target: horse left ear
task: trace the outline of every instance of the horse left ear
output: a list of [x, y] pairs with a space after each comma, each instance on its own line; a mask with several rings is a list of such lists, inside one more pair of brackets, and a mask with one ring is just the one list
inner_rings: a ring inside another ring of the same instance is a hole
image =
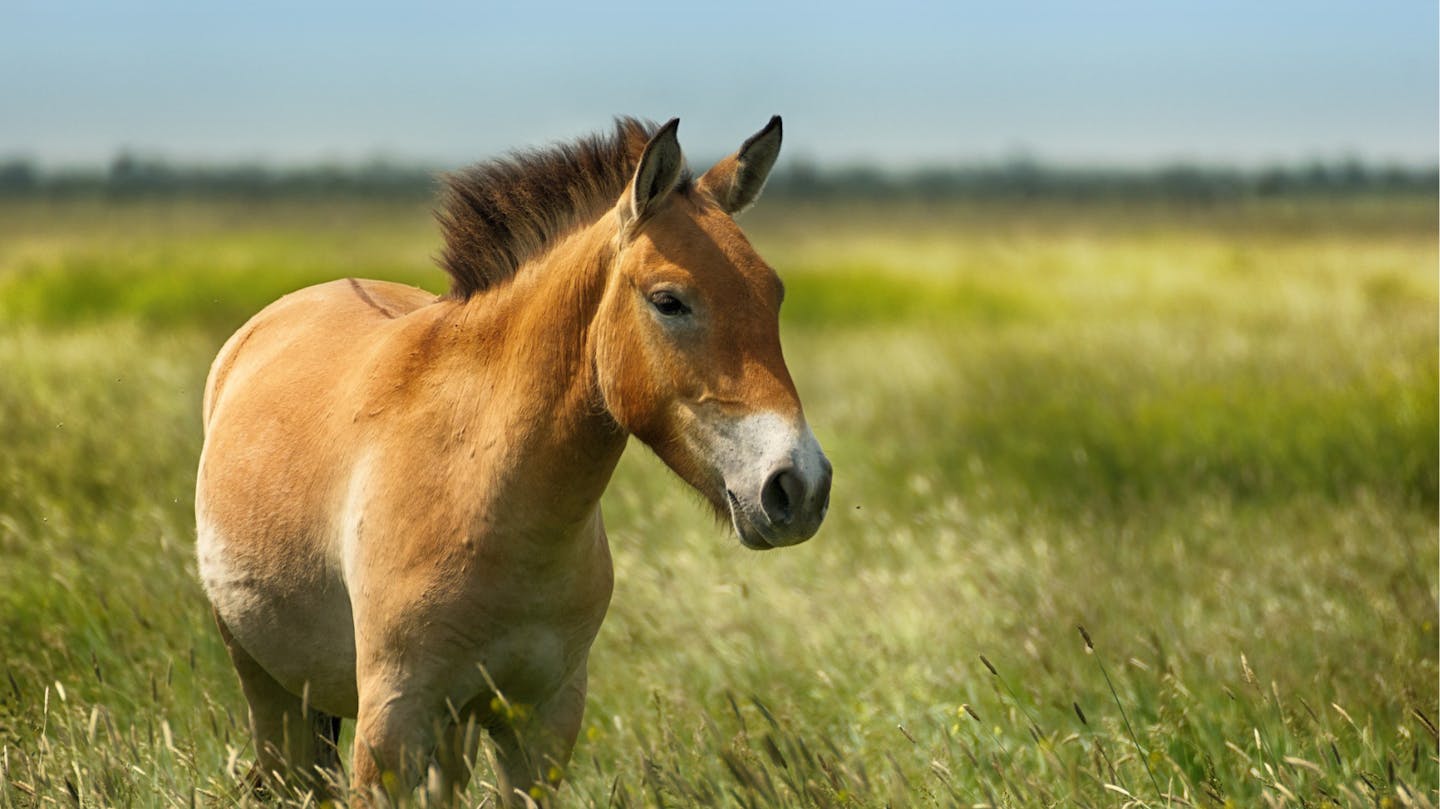
[[644, 149], [621, 206], [622, 226], [629, 228], [634, 226], [657, 210], [678, 184], [684, 168], [684, 161], [676, 134], [680, 120], [676, 117], [663, 125], [652, 137]]
[[727, 214], [735, 215], [750, 207], [758, 198], [778, 156], [782, 140], [782, 118], [776, 114], [763, 129], [745, 141], [738, 151], [720, 161], [703, 175], [698, 184], [700, 189], [711, 196]]

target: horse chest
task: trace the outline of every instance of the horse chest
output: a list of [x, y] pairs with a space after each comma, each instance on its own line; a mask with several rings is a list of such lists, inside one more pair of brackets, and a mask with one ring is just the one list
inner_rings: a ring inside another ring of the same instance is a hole
[[463, 554], [446, 564], [430, 568], [415, 581], [360, 591], [379, 598], [378, 610], [361, 609], [363, 623], [374, 621], [388, 628], [369, 636], [395, 638], [394, 653], [416, 671], [450, 672], [434, 680], [449, 698], [460, 704], [498, 689], [510, 701], [534, 705], [545, 701], [582, 667], [608, 606], [613, 576], [602, 532], [586, 543], [592, 550], [539, 564], [535, 558], [518, 559], [508, 553]]
[[487, 688], [492, 684], [510, 699], [531, 703], [540, 701], [558, 689], [583, 660], [585, 648], [569, 641], [557, 627], [543, 622], [524, 622], [514, 624], [486, 638], [475, 651], [475, 660], [487, 678]]
[[608, 565], [600, 582], [589, 576], [576, 580], [534, 586], [522, 593], [518, 581], [486, 593], [473, 604], [473, 655], [495, 686], [508, 696], [527, 701], [545, 696], [581, 667], [608, 607], [609, 575]]

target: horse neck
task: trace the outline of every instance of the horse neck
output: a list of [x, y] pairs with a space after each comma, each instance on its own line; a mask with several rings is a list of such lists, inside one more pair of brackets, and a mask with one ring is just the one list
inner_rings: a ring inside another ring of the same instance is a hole
[[[507, 285], [458, 304], [448, 319], [472, 339], [458, 341], [460, 365], [482, 363], [492, 392], [489, 403], [459, 402], [457, 410], [485, 423], [469, 433], [472, 440], [493, 442], [497, 423], [504, 423], [503, 440], [521, 467], [516, 481], [563, 520], [588, 521], [626, 444], [626, 435], [598, 402], [590, 334], [614, 260], [614, 220], [608, 214], [595, 224], [571, 234], [540, 259], [525, 266]], [[462, 382], [454, 388], [461, 394], [472, 386]]]

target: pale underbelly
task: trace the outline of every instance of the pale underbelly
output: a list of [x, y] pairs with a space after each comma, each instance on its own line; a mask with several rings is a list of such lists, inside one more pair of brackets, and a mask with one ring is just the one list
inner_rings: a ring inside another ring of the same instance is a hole
[[287, 691], [306, 698], [310, 706], [329, 714], [354, 718], [358, 704], [355, 668], [354, 626], [349, 595], [339, 574], [322, 570], [290, 572], [284, 576], [248, 569], [224, 548], [223, 540], [202, 524], [199, 533], [198, 552], [199, 572], [210, 601], [238, 645]]
[[[198, 545], [200, 576], [211, 601], [235, 641], [284, 689], [307, 700], [311, 707], [335, 716], [355, 718], [360, 700], [357, 687], [355, 628], [350, 595], [338, 570], [293, 571], [288, 577], [250, 570], [225, 551], [224, 543], [217, 533], [202, 525]], [[602, 611], [593, 618], [593, 626], [559, 628], [548, 620], [512, 616], [507, 620], [479, 620], [490, 612], [481, 607], [469, 616], [475, 621], [470, 627], [431, 625], [432, 639], [448, 647], [447, 661], [410, 661], [434, 670], [422, 672], [403, 664], [398, 674], [408, 679], [420, 675], [415, 682], [441, 702], [450, 701], [457, 707], [472, 704], [483, 712], [496, 688], [510, 701], [531, 706], [543, 703], [582, 669]]]

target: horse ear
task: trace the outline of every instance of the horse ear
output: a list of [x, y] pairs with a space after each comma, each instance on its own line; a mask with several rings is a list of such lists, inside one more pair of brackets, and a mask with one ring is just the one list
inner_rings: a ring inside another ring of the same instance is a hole
[[737, 214], [751, 206], [759, 196], [778, 156], [782, 140], [782, 118], [776, 114], [764, 128], [744, 142], [738, 151], [713, 166], [699, 181], [699, 188], [713, 197], [723, 210], [732, 215]]
[[642, 154], [621, 208], [622, 227], [628, 227], [652, 214], [675, 188], [684, 168], [684, 161], [676, 134], [679, 122], [678, 118], [674, 118], [661, 127], [648, 142]]

